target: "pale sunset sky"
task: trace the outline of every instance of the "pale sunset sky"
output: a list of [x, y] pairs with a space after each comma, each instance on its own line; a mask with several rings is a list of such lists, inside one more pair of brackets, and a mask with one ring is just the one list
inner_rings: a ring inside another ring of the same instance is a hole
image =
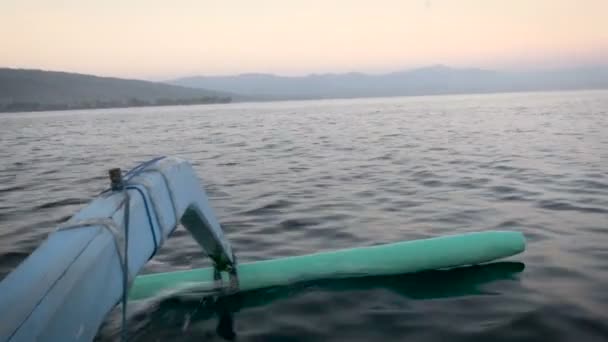
[[300, 75], [310, 73], [358, 71], [376, 73], [437, 64], [459, 67], [475, 67], [499, 69], [533, 69], [608, 63], [608, 0], [298, 0], [0, 0], [0, 67], [31, 68], [157, 80], [190, 75], [209, 75], [265, 72], [286, 75]]

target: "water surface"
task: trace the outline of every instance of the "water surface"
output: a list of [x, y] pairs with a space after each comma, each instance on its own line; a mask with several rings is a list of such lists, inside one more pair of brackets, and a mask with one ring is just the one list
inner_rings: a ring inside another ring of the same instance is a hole
[[[491, 229], [521, 230], [528, 238], [528, 251], [503, 263], [460, 270], [415, 275], [312, 283], [261, 291], [210, 304], [195, 297], [158, 300], [144, 307], [132, 307], [129, 328], [133, 340], [216, 341], [229, 338], [232, 329], [239, 341], [368, 341], [372, 339], [430, 341], [488, 340], [497, 341], [608, 341], [608, 91], [592, 91], [311, 101], [13, 114], [0, 115], [0, 277], [4, 276], [38, 246], [46, 235], [107, 187], [106, 170], [117, 166], [127, 168], [158, 155], [180, 156], [191, 160], [241, 261], [251, 261], [337, 249]], [[146, 273], [207, 266], [195, 242], [180, 228], [146, 268]], [[119, 336], [119, 316], [113, 312], [97, 339], [112, 340]]]

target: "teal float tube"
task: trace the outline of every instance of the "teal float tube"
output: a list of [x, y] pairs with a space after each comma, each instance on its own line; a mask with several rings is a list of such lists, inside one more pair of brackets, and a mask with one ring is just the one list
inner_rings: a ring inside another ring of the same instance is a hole
[[[525, 251], [525, 239], [522, 233], [509, 231], [486, 231], [373, 246], [356, 248], [240, 264], [238, 270], [240, 290], [245, 291], [290, 284], [296, 282], [320, 279], [388, 275], [401, 274], [479, 264], [514, 255]], [[213, 268], [202, 268], [191, 270], [153, 274], [138, 276], [134, 281], [128, 297], [132, 300], [139, 300], [167, 293], [183, 291], [212, 285], [213, 279]]]

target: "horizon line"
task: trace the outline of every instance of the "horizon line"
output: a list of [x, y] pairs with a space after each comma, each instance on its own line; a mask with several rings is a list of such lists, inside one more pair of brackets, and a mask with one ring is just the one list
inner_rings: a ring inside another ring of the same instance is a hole
[[111, 78], [127, 80], [155, 82], [156, 83], [165, 83], [181, 79], [201, 77], [217, 78], [226, 77], [238, 77], [252, 75], [258, 75], [271, 76], [285, 78], [301, 78], [317, 76], [360, 74], [358, 75], [379, 76], [397, 73], [402, 73], [424, 69], [441, 68], [459, 70], [493, 71], [504, 72], [546, 72], [570, 70], [600, 68], [608, 68], [608, 63], [583, 63], [566, 66], [562, 66], [526, 68], [518, 68], [514, 67], [506, 68], [486, 68], [470, 66], [466, 66], [458, 67], [440, 63], [433, 63], [431, 64], [395, 69], [391, 71], [374, 72], [370, 71], [359, 71], [355, 70], [340, 72], [311, 72], [294, 74], [276, 73], [271, 72], [255, 71], [217, 74], [213, 73], [208, 74], [197, 72], [184, 75], [177, 75], [170, 77], [142, 77], [122, 76], [114, 74], [94, 73], [90, 73], [79, 71], [51, 69], [44, 68], [13, 66], [0, 66], [0, 69], [5, 69], [35, 71], [64, 73], [91, 76], [103, 78]]

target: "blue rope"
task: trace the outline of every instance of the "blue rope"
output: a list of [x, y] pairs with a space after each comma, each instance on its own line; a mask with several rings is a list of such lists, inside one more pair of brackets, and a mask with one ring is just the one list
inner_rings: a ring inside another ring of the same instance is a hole
[[127, 297], [129, 286], [128, 282], [129, 278], [128, 260], [129, 234], [130, 208], [130, 197], [126, 188], [124, 188], [123, 191], [125, 195], [125, 199], [124, 206], [125, 204], [124, 215], [125, 241], [124, 252], [123, 282], [122, 283], [123, 287], [122, 300], [122, 341], [127, 341], [128, 334], [127, 323]]
[[[141, 163], [130, 170], [123, 174], [123, 180], [126, 184], [126, 182], [140, 173], [148, 166], [156, 162], [165, 158], [167, 157], [165, 156], [160, 156], [148, 161]], [[108, 188], [99, 193], [101, 194], [100, 195], [111, 191], [112, 189]]]
[[[136, 190], [140, 195], [144, 203], [146, 213], [148, 221], [152, 235], [154, 244], [154, 250], [152, 254], [148, 260], [152, 259], [156, 254], [159, 248], [157, 238], [156, 231], [155, 231], [152, 219], [148, 202], [147, 198], [144, 193], [141, 189], [134, 185], [128, 185], [125, 189], [132, 190]], [[160, 231], [160, 226], [159, 229]]]
[[[150, 229], [153, 237], [154, 246], [154, 250], [152, 254], [148, 260], [149, 260], [155, 256], [159, 248], [158, 243], [159, 243], [154, 226], [152, 220], [149, 206], [148, 201], [143, 191], [134, 185], [127, 185], [126, 189], [132, 189], [137, 190], [143, 199]], [[123, 179], [123, 183], [128, 183], [128, 180], [134, 177], [140, 173], [148, 166], [162, 159], [166, 158], [166, 156], [160, 156], [148, 161], [142, 163], [138, 165], [124, 174]], [[113, 190], [109, 188], [99, 193], [102, 194]], [[161, 234], [162, 234], [160, 227], [158, 227]]]
[[[143, 199], [150, 228], [153, 237], [154, 243], [154, 250], [152, 254], [148, 260], [152, 259], [156, 254], [158, 250], [158, 243], [156, 234], [152, 220], [149, 206], [148, 201], [142, 190], [133, 185], [126, 187], [129, 189], [133, 189], [137, 190]], [[160, 156], [142, 163], [125, 173], [123, 180], [127, 183], [132, 178], [136, 176], [143, 171], [147, 167], [167, 157], [165, 156]], [[161, 227], [158, 227], [160, 235], [162, 234]]]
[[137, 191], [141, 196], [145, 207], [148, 220], [154, 243], [154, 250], [150, 258], [154, 257], [158, 249], [158, 243], [149, 208], [148, 201], [142, 190], [134, 185], [128, 185], [128, 180], [135, 176], [148, 166], [164, 158], [166, 158], [162, 156], [141, 164], [129, 171], [124, 175], [122, 180], [125, 185], [122, 190], [125, 196], [124, 207], [124, 223], [125, 235], [124, 256], [124, 260], [122, 288], [122, 325], [121, 340], [126, 342], [128, 337], [127, 320], [127, 308], [129, 284], [128, 252], [129, 246], [129, 234], [130, 212], [130, 197], [128, 191], [132, 189]]
[[155, 158], [148, 161], [142, 163], [125, 173], [124, 177], [125, 181], [127, 181], [138, 174], [144, 169], [148, 166], [157, 162], [167, 157], [165, 156], [160, 156]]

